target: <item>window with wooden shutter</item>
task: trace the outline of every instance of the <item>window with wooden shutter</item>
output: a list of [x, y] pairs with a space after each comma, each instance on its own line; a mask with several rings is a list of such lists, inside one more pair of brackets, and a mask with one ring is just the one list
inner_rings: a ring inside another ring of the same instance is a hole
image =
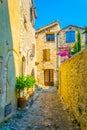
[[43, 52], [43, 61], [49, 61], [50, 59], [50, 49], [44, 49]]
[[55, 41], [55, 34], [46, 34], [46, 38], [47, 42], [54, 41]]
[[66, 34], [66, 43], [76, 42], [75, 41], [75, 31], [67, 31]]

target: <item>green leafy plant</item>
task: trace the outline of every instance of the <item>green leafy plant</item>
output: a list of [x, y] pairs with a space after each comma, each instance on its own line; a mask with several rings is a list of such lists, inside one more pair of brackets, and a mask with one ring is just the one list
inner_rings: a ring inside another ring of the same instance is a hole
[[78, 52], [81, 51], [81, 39], [80, 30], [78, 30], [77, 39], [78, 48]]
[[32, 88], [36, 81], [33, 76], [28, 75], [27, 77], [26, 75], [26, 87], [28, 88]]
[[24, 89], [26, 84], [26, 80], [25, 76], [21, 75], [22, 76], [16, 77], [16, 89], [24, 90], [22, 89]]
[[78, 46], [77, 42], [75, 42], [74, 49], [74, 53], [77, 53], [78, 51]]
[[74, 49], [74, 53], [76, 53], [80, 51], [81, 51], [81, 39], [80, 30], [78, 30], [77, 38], [77, 42], [75, 42]]
[[18, 97], [21, 97], [21, 92], [22, 94], [22, 96], [25, 97], [26, 93], [24, 90], [26, 89], [24, 88], [28, 89], [29, 88], [33, 88], [33, 84], [34, 85], [36, 81], [33, 76], [28, 76], [30, 75], [27, 76], [21, 75], [17, 77], [16, 78], [16, 90]]
[[[26, 80], [25, 76], [21, 75], [17, 77], [16, 78], [16, 88], [17, 96], [20, 97], [21, 97], [21, 93], [23, 92], [25, 87], [26, 87]], [[24, 93], [22, 95], [24, 98]]]

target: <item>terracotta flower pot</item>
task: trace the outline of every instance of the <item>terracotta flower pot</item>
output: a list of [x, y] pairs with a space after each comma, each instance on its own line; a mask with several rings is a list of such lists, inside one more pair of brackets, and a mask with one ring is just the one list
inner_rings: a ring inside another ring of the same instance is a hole
[[23, 108], [26, 106], [27, 102], [26, 98], [18, 98], [18, 107]]

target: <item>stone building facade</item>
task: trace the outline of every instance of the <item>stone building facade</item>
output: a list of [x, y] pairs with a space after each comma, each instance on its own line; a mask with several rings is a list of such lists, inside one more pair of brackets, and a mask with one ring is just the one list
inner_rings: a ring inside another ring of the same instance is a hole
[[34, 6], [34, 1], [32, 0], [3, 0], [1, 1], [0, 2], [0, 122], [4, 120], [4, 118], [6, 118], [11, 115], [13, 111], [16, 107], [16, 97], [15, 90], [16, 76], [23, 74], [25, 75], [30, 74], [34, 75], [34, 71], [35, 67], [34, 68], [35, 61], [35, 57], [34, 53], [35, 47], [35, 38], [34, 21], [36, 14]]
[[[87, 42], [87, 38], [86, 34], [82, 33], [85, 31], [85, 28], [77, 27], [79, 26], [70, 25], [60, 30], [57, 34], [57, 41], [58, 53], [60, 51], [60, 47], [63, 46], [68, 46], [71, 50], [73, 54], [74, 49], [75, 48], [73, 48], [75, 43], [77, 40], [78, 29], [79, 31], [80, 29], [81, 39], [81, 43], [82, 49], [85, 48], [86, 42]], [[62, 61], [63, 61], [65, 57], [58, 56], [58, 61], [59, 67]]]
[[58, 79], [57, 76], [58, 78], [57, 73], [57, 54], [56, 56], [57, 50], [57, 46], [56, 42], [57, 44], [56, 34], [60, 29], [60, 27], [57, 21], [54, 22], [37, 30], [36, 31], [36, 62], [35, 62], [37, 69], [36, 67], [37, 72], [36, 76], [37, 82], [37, 84], [43, 87], [52, 86], [57, 86]]
[[21, 70], [22, 74], [27, 75], [27, 74], [31, 74], [31, 75], [35, 76], [35, 43], [36, 45], [35, 33], [34, 24], [36, 16], [36, 13], [34, 5], [34, 1], [32, 0], [21, 0], [20, 7], [20, 16], [21, 14], [20, 21], [20, 28], [21, 26], [20, 31], [20, 45], [21, 61]]

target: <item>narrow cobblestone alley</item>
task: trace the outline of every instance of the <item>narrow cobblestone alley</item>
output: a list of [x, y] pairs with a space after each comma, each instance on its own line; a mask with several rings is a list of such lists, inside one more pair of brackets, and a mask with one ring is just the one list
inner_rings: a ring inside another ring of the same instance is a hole
[[9, 121], [4, 123], [4, 124], [0, 129], [1, 130], [79, 130], [79, 128], [76, 128], [70, 119], [70, 118], [67, 111], [64, 108], [64, 106], [61, 101], [58, 95], [58, 92], [56, 91], [41, 91], [43, 92], [36, 91], [32, 101], [32, 105], [29, 107], [27, 111], [17, 111], [15, 115]]

